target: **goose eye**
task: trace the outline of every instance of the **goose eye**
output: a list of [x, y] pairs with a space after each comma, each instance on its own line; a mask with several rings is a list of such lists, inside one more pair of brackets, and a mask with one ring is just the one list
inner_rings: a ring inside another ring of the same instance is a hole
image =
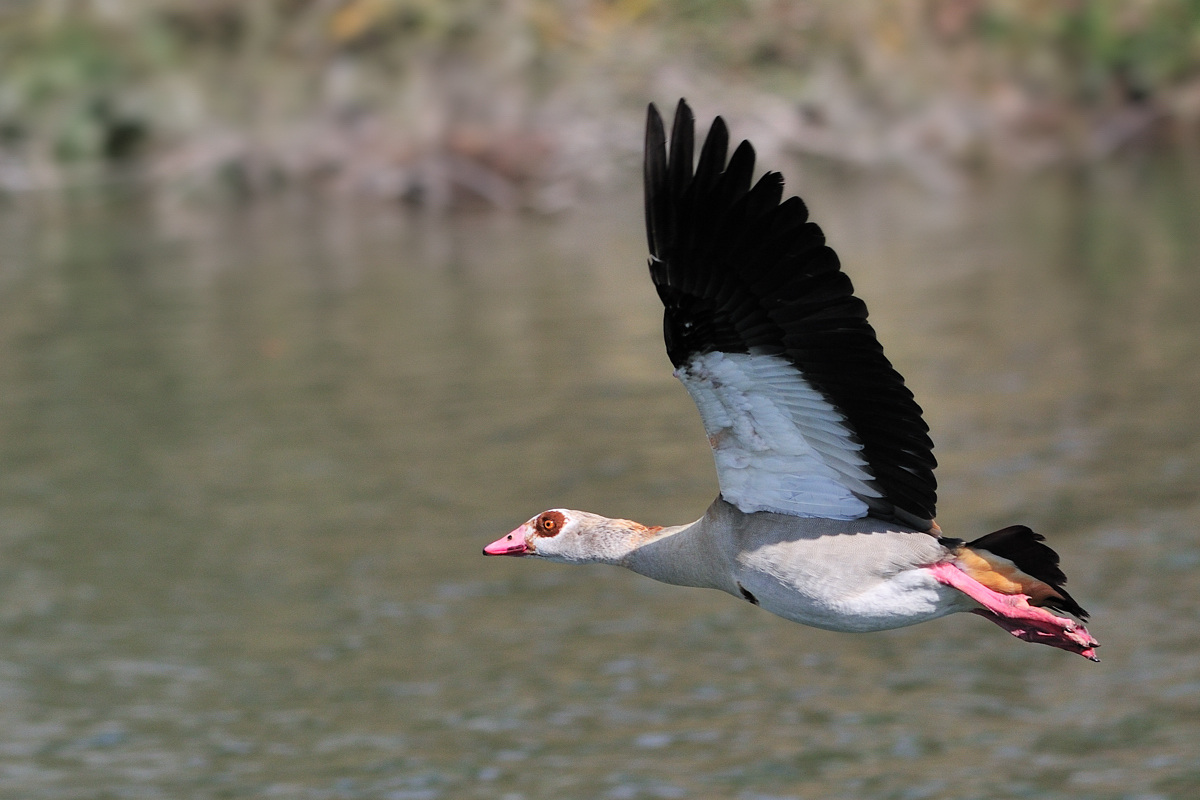
[[558, 512], [547, 512], [539, 517], [536, 524], [538, 534], [545, 537], [551, 537], [557, 535], [561, 530], [564, 523], [564, 519], [562, 514]]

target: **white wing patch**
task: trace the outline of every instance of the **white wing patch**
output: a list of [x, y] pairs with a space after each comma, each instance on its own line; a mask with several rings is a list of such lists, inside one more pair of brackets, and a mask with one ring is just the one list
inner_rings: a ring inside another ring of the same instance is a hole
[[855, 442], [842, 414], [805, 380], [802, 374], [786, 359], [776, 356], [712, 352], [694, 357], [673, 373], [685, 386], [699, 410], [713, 450], [722, 497], [745, 513], [770, 511], [798, 516], [834, 519], [856, 519], [867, 515], [868, 505], [860, 497], [881, 497], [861, 455], [862, 445]]

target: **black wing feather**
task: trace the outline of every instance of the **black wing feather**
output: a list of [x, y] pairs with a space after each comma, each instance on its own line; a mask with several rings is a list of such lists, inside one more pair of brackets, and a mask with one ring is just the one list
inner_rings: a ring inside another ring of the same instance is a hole
[[670, 360], [678, 367], [695, 355], [710, 352], [773, 354], [784, 356], [847, 418], [884, 500], [866, 498], [873, 514], [927, 527], [935, 517], [936, 491], [932, 445], [919, 405], [885, 355], [867, 318], [867, 312], [818, 225], [808, 221], [808, 207], [796, 196], [783, 201], [783, 177], [770, 171], [751, 187], [755, 160], [753, 146], [743, 140], [725, 164], [729, 133], [721, 117], [714, 119], [693, 174], [694, 116], [685, 102], [680, 100], [673, 123], [669, 159], [661, 116], [652, 104], [648, 110], [644, 179], [651, 276], [664, 306], [664, 335]]

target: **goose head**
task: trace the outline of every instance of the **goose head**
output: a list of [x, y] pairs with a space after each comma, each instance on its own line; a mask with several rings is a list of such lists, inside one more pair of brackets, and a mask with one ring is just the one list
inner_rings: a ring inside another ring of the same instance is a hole
[[483, 549], [483, 555], [502, 556], [535, 557], [563, 563], [599, 563], [620, 564], [627, 555], [657, 533], [662, 528], [650, 528], [630, 520], [606, 518], [592, 513], [560, 508], [547, 510], [532, 518]]

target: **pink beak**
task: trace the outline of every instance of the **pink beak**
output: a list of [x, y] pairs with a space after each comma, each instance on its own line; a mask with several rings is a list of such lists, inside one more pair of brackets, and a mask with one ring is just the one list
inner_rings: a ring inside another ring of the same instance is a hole
[[522, 556], [527, 551], [526, 534], [529, 523], [525, 523], [505, 536], [486, 546], [483, 550], [483, 555], [500, 556]]

